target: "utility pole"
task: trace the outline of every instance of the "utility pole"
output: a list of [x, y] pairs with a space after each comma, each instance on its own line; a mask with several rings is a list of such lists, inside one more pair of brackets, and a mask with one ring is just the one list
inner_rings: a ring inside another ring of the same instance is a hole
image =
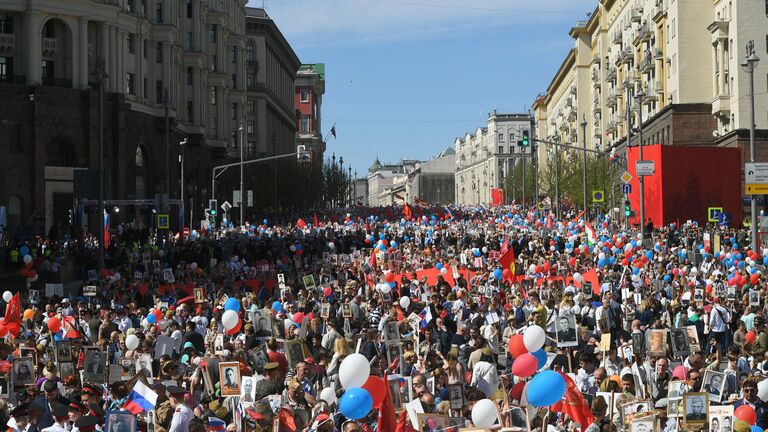
[[98, 207], [97, 211], [98, 219], [98, 238], [99, 242], [98, 253], [98, 265], [99, 269], [104, 268], [105, 264], [104, 250], [105, 244], [104, 197], [104, 175], [103, 170], [104, 148], [104, 119], [104, 84], [108, 76], [105, 70], [105, 62], [103, 58], [97, 57], [92, 74], [97, 81], [99, 93], [98, 99], [99, 101], [97, 116], [98, 158]]
[[[643, 160], [643, 141], [642, 130], [643, 126], [642, 111], [642, 103], [645, 95], [642, 88], [640, 88], [636, 96], [638, 103], [638, 123], [639, 155], [639, 160]], [[644, 196], [644, 176], [639, 176], [640, 221], [640, 236], [641, 244], [644, 240], [645, 228]]]
[[582, 175], [583, 187], [583, 207], [585, 214], [585, 220], [589, 220], [588, 202], [587, 195], [587, 156], [586, 133], [586, 128], [587, 124], [586, 119], [583, 113], [581, 126], [582, 132], [583, 159], [583, 171]]
[[244, 185], [244, 148], [243, 150], [244, 142], [244, 137], [245, 127], [241, 122], [239, 129], [239, 134], [240, 142], [239, 144], [240, 150], [240, 201], [239, 205], [240, 211], [240, 221], [239, 219], [240, 226], [245, 226], [244, 219], [244, 208], [245, 202], [244, 198], [245, 194]]
[[[556, 216], [559, 221], [560, 217], [560, 167], [560, 153], [557, 148], [553, 148], [556, 160], [556, 182], [555, 186], [556, 204]], [[555, 137], [555, 141], [558, 142], [560, 141], [559, 137]]]
[[[170, 185], [170, 173], [171, 169], [170, 156], [170, 121], [169, 112], [171, 104], [168, 88], [165, 88], [163, 101], [165, 126], [164, 136], [165, 158], [164, 162], [165, 168], [165, 178], [162, 192], [161, 203], [161, 213], [168, 215], [169, 211]], [[163, 238], [163, 249], [167, 252], [169, 240], [169, 229], [164, 229]]]
[[[182, 203], [182, 207], [184, 204], [184, 190], [185, 186], [184, 177], [184, 146], [188, 141], [186, 137], [179, 143], [180, 147], [179, 159], [180, 165], [180, 199]], [[190, 228], [192, 225], [192, 220], [190, 215]]]
[[[754, 41], [750, 40], [746, 46], [746, 55], [744, 61], [740, 64], [749, 75], [750, 116], [750, 162], [755, 163], [755, 102], [754, 79], [754, 72], [757, 66], [759, 59], [754, 50]], [[750, 195], [751, 215], [751, 234], [752, 250], [757, 253], [759, 251], [757, 233], [757, 204], [754, 195]]]
[[[627, 153], [628, 155], [631, 144], [631, 123], [630, 110], [631, 90], [631, 86], [628, 75], [623, 84], [627, 92], [626, 97], [625, 111], [626, 115], [626, 133]], [[632, 227], [628, 215], [627, 218], [627, 228]]]

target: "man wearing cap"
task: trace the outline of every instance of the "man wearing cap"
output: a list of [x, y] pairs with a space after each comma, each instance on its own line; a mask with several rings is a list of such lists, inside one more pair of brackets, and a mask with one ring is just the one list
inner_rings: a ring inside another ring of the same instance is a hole
[[766, 334], [764, 317], [760, 316], [756, 316], [754, 320], [754, 330], [757, 335], [756, 341], [753, 345], [752, 354], [756, 359], [760, 359], [764, 358], [765, 352], [768, 351], [768, 334]]
[[171, 406], [174, 410], [169, 432], [186, 432], [188, 429], [189, 423], [193, 416], [192, 411], [184, 404], [184, 397], [186, 393], [186, 389], [176, 386], [171, 386], [167, 389]]
[[40, 407], [33, 403], [25, 402], [27, 403], [22, 403], [16, 408], [10, 412], [10, 414], [17, 425], [14, 428], [9, 420], [9, 425], [14, 432], [35, 432], [39, 430], [36, 425], [40, 412]]
[[74, 426], [71, 432], [95, 432], [97, 427], [100, 427], [102, 424], [102, 418], [100, 417], [92, 416], [83, 416], [79, 418], [75, 421]]
[[[79, 402], [74, 401], [69, 404], [68, 420], [70, 424], [75, 424], [78, 419], [88, 413], [86, 406]], [[73, 428], [74, 431], [77, 428]]]
[[174, 410], [169, 399], [166, 395], [166, 386], [159, 382], [155, 382], [152, 387], [158, 395], [155, 408], [156, 420], [157, 425], [161, 426], [167, 430], [170, 426]]
[[41, 429], [41, 432], [68, 432], [68, 425], [69, 405], [65, 405], [57, 402], [50, 403], [51, 412], [54, 422], [51, 426]]

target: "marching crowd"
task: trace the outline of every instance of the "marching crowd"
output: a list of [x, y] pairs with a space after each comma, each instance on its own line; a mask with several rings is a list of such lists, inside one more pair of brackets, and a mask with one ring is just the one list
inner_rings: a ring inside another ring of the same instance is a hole
[[[411, 209], [406, 208], [362, 209], [284, 225], [261, 224], [177, 237], [164, 247], [149, 237], [113, 238], [107, 268], [96, 269], [86, 250], [70, 256], [52, 241], [15, 245], [13, 255], [28, 288], [2, 294], [7, 309], [0, 327], [0, 421], [11, 431], [353, 431], [570, 430], [595, 431], [708, 430], [713, 432], [752, 431], [768, 427], [768, 338], [765, 307], [768, 250], [751, 251], [747, 231], [689, 222], [658, 227], [641, 239], [636, 231], [607, 216], [565, 211], [562, 219], [522, 206]], [[36, 275], [66, 264], [76, 259], [84, 277], [76, 293], [40, 283]]]

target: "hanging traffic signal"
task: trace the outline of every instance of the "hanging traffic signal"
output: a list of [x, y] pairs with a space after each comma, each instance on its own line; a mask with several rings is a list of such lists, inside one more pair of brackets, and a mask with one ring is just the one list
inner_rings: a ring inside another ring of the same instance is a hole
[[630, 217], [632, 213], [631, 206], [631, 204], [629, 200], [625, 200], [624, 207], [624, 212], [626, 217]]
[[523, 130], [522, 135], [522, 146], [529, 146], [530, 141], [529, 138], [529, 131], [527, 130]]

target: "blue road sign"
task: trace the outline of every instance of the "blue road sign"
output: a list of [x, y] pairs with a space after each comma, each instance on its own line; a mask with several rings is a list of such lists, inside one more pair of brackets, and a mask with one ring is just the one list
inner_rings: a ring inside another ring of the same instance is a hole
[[631, 184], [627, 183], [625, 183], [621, 185], [621, 189], [622, 193], [626, 194], [630, 194], [631, 192]]

